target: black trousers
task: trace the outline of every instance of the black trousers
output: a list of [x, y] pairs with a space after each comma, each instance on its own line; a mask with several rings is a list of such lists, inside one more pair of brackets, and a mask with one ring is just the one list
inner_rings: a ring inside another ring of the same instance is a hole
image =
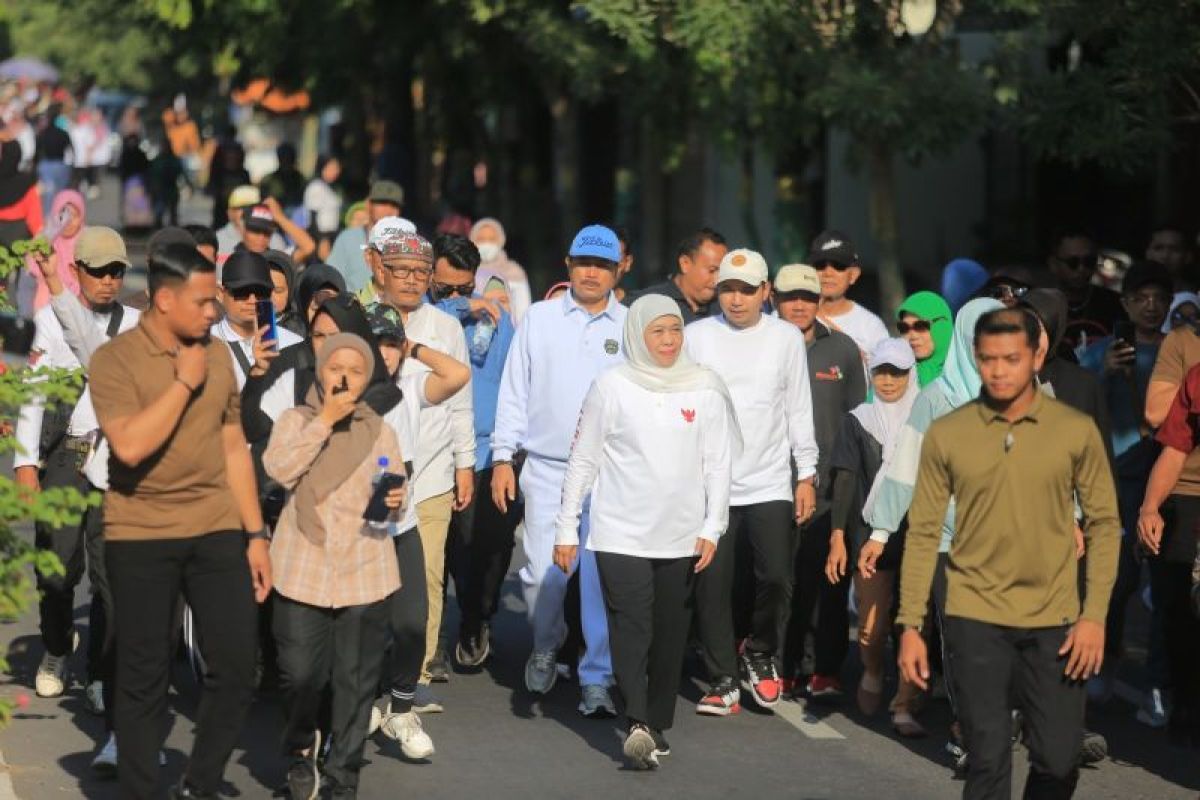
[[1149, 559], [1152, 597], [1156, 612], [1161, 610], [1165, 656], [1169, 684], [1173, 692], [1172, 727], [1184, 732], [1190, 730], [1200, 732], [1200, 621], [1193, 613], [1191, 605], [1191, 573], [1197, 547], [1196, 529], [1200, 524], [1200, 498], [1173, 494], [1163, 506], [1162, 512], [1166, 525], [1161, 554]]
[[409, 694], [419, 681], [426, 645], [426, 627], [428, 612], [427, 583], [422, 543], [416, 527], [394, 538], [399, 567], [401, 586], [387, 601], [392, 642], [390, 672], [390, 684], [386, 688]]
[[113, 598], [117, 679], [115, 719], [120, 758], [119, 779], [123, 799], [159, 798], [159, 752], [165, 733], [170, 661], [174, 646], [174, 616], [180, 591], [192, 609], [202, 641], [208, 670], [197, 715], [195, 739], [186, 774], [187, 782], [199, 791], [215, 793], [252, 701], [255, 659], [257, 613], [242, 531], [224, 531], [191, 538], [141, 541], [106, 541], [105, 560]]
[[[36, 575], [36, 583], [39, 594], [40, 630], [46, 652], [56, 656], [66, 655], [71, 651], [74, 625], [75, 590], [88, 568], [89, 541], [102, 533], [102, 514], [99, 507], [86, 510], [78, 522], [57, 526], [41, 523], [35, 524], [35, 544], [38, 549], [54, 553], [64, 568], [64, 574]], [[86, 495], [95, 489], [80, 472], [85, 454], [60, 445], [48, 455], [39, 479], [43, 489], [72, 488]], [[93, 602], [90, 606], [88, 656], [88, 681], [102, 679], [102, 654], [107, 629], [104, 602]]]
[[751, 505], [730, 507], [728, 531], [722, 537], [712, 563], [695, 580], [695, 604], [699, 635], [710, 680], [737, 676], [736, 641], [748, 636], [747, 647], [750, 651], [777, 655], [784, 623], [790, 606], [795, 530], [792, 502], [771, 501]]
[[688, 631], [694, 558], [656, 559], [602, 552], [596, 552], [596, 560], [607, 612], [613, 673], [623, 698], [628, 719], [661, 731], [672, 727]]
[[321, 740], [332, 737], [332, 743], [324, 762], [324, 772], [341, 787], [357, 787], [372, 705], [380, 679], [388, 633], [390, 597], [377, 602], [334, 609], [309, 605], [275, 594], [273, 628], [277, 644], [285, 724], [282, 747], [286, 755], [296, 755], [314, 744], [314, 733], [320, 726], [321, 708], [328, 688], [331, 698], [331, 718]]
[[828, 557], [831, 528], [831, 517], [828, 511], [812, 520], [799, 531], [799, 540], [794, 559], [794, 584], [784, 640], [782, 663], [782, 676], [790, 678], [801, 674], [809, 632], [813, 635], [812, 661], [814, 673], [823, 676], [838, 676], [849, 650], [849, 627], [848, 596], [852, 573], [849, 565], [846, 574], [837, 584], [830, 584], [825, 575], [825, 565]]
[[1030, 629], [1011, 628], [952, 616], [946, 618], [944, 633], [948, 657], [954, 665], [953, 674], [965, 746], [970, 755], [963, 800], [1009, 800], [1011, 793], [1011, 710], [1014, 705], [1023, 712], [1025, 738], [1031, 764], [1023, 796], [1031, 800], [1055, 800], [1072, 797], [1078, 778], [1078, 757], [1082, 736], [1086, 695], [1084, 682], [1070, 681], [1062, 674], [1067, 660], [1057, 654], [1067, 635], [1067, 626]]
[[521, 518], [521, 510], [518, 504], [511, 504], [508, 513], [501, 512], [494, 504], [490, 491], [492, 468], [476, 472], [474, 500], [465, 510], [455, 513], [448, 542], [447, 565], [453, 577], [460, 610], [460, 638], [478, 634], [482, 623], [489, 621], [498, 609], [502, 585], [507, 574], [515, 543], [514, 532]]

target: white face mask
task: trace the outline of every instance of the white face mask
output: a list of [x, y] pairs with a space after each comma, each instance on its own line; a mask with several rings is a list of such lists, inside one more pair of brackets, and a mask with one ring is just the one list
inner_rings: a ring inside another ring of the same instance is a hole
[[491, 242], [477, 244], [482, 262], [490, 262], [495, 260], [501, 255], [501, 245]]

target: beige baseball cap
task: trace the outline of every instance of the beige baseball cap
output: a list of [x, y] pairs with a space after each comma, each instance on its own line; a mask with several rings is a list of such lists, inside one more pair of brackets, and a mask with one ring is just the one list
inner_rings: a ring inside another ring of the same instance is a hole
[[88, 267], [97, 268], [106, 266], [113, 263], [120, 263], [128, 267], [132, 266], [127, 254], [125, 242], [119, 233], [112, 228], [101, 226], [85, 226], [76, 243], [74, 257], [76, 262]]
[[806, 264], [789, 264], [780, 268], [774, 282], [774, 290], [779, 293], [785, 293], [802, 291], [820, 295], [822, 291], [818, 274], [814, 267]]
[[728, 252], [720, 262], [718, 277], [718, 284], [730, 280], [738, 280], [755, 287], [760, 285], [768, 280], [768, 268], [765, 260], [761, 254], [752, 250], [740, 248]]
[[258, 187], [248, 184], [237, 186], [230, 194], [227, 203], [227, 208], [243, 208], [257, 205], [262, 202], [261, 193]]

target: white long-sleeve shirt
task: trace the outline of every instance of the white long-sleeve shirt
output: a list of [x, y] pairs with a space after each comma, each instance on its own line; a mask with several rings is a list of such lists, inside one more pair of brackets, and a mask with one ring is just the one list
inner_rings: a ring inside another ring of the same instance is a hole
[[[31, 349], [31, 363], [40, 368], [85, 369], [92, 353], [108, 339], [107, 330], [111, 314], [98, 314], [84, 307], [72, 293], [63, 292], [35, 314], [36, 333]], [[44, 455], [40, 451], [41, 432], [44, 415], [44, 402], [38, 398], [20, 408], [15, 434], [19, 449], [14, 456], [14, 467], [37, 466]], [[70, 416], [67, 435], [84, 437], [99, 428], [92, 402], [89, 387], [85, 387]], [[123, 307], [119, 333], [133, 328], [138, 323], [139, 311], [129, 307]], [[60, 311], [67, 326], [65, 330], [58, 316]]]
[[[234, 371], [239, 391], [244, 388], [247, 379], [247, 375], [237, 355], [238, 350], [245, 356], [248, 364], [253, 365], [255, 358], [253, 350], [254, 344], [254, 337], [245, 338], [232, 327], [227, 319], [224, 319], [213, 325], [210, 331], [211, 335], [226, 342], [230, 349], [232, 358], [234, 362]], [[278, 338], [276, 344], [278, 351], [303, 341], [302, 337], [278, 325], [276, 329]]]
[[562, 297], [532, 304], [520, 324], [508, 353], [500, 384], [492, 446], [494, 460], [511, 460], [516, 451], [523, 449], [532, 457], [565, 462], [568, 457], [583, 401], [593, 381], [602, 371], [623, 361], [621, 347], [626, 310], [611, 294], [607, 307], [593, 316], [575, 302], [569, 290]]
[[[419, 441], [414, 459], [414, 476], [410, 490], [416, 503], [453, 489], [455, 469], [473, 469], [475, 464], [475, 445], [472, 388], [469, 382], [444, 403], [424, 408], [421, 412]], [[452, 316], [426, 303], [410, 313], [404, 321], [405, 331], [408, 339], [447, 354], [463, 364], [470, 365], [466, 339], [461, 323]], [[400, 379], [419, 372], [430, 372], [429, 368], [416, 359], [407, 357], [401, 369]]]
[[584, 402], [563, 485], [562, 502], [556, 521], [556, 544], [578, 545], [579, 522], [585, 498], [591, 493], [587, 549], [650, 558], [675, 558], [692, 556], [698, 536], [716, 544], [727, 527], [732, 456], [732, 434], [723, 396], [711, 389], [673, 393], [651, 392], [610, 369], [596, 379]]
[[794, 498], [789, 450], [800, 480], [815, 475], [818, 459], [804, 335], [795, 326], [765, 314], [755, 326], [737, 330], [721, 315], [696, 321], [685, 328], [685, 348], [694, 361], [712, 369], [724, 379], [733, 400], [743, 440], [743, 449], [733, 466], [730, 502], [736, 506]]

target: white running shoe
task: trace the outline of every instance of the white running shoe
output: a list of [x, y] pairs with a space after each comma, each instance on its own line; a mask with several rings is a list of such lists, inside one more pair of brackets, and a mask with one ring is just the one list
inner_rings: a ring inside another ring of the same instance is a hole
[[405, 757], [414, 760], [427, 759], [435, 753], [434, 743], [424, 730], [420, 717], [413, 711], [400, 714], [389, 714], [383, 720], [380, 729], [387, 737], [398, 742]]
[[1160, 729], [1168, 725], [1169, 714], [1162, 690], [1154, 686], [1146, 695], [1136, 715], [1137, 721], [1152, 728]]
[[103, 695], [103, 681], [93, 681], [87, 685], [85, 692], [85, 700], [87, 708], [93, 714], [102, 716], [105, 712], [105, 707]]
[[55, 656], [46, 652], [38, 668], [35, 679], [35, 691], [38, 696], [46, 698], [58, 697], [64, 694], [66, 687], [69, 655]]
[[535, 650], [531, 653], [525, 668], [525, 683], [528, 690], [533, 693], [544, 694], [548, 693], [553, 687], [558, 675], [555, 662], [556, 656], [556, 650], [549, 650], [539, 651]]
[[382, 702], [378, 701], [372, 705], [368, 732], [368, 736], [372, 736], [380, 730], [382, 722], [387, 716], [391, 714], [391, 706], [390, 699], [384, 699]]
[[102, 775], [115, 776], [117, 769], [118, 760], [117, 745], [114, 733], [110, 732], [106, 741], [91, 762], [92, 771]]

